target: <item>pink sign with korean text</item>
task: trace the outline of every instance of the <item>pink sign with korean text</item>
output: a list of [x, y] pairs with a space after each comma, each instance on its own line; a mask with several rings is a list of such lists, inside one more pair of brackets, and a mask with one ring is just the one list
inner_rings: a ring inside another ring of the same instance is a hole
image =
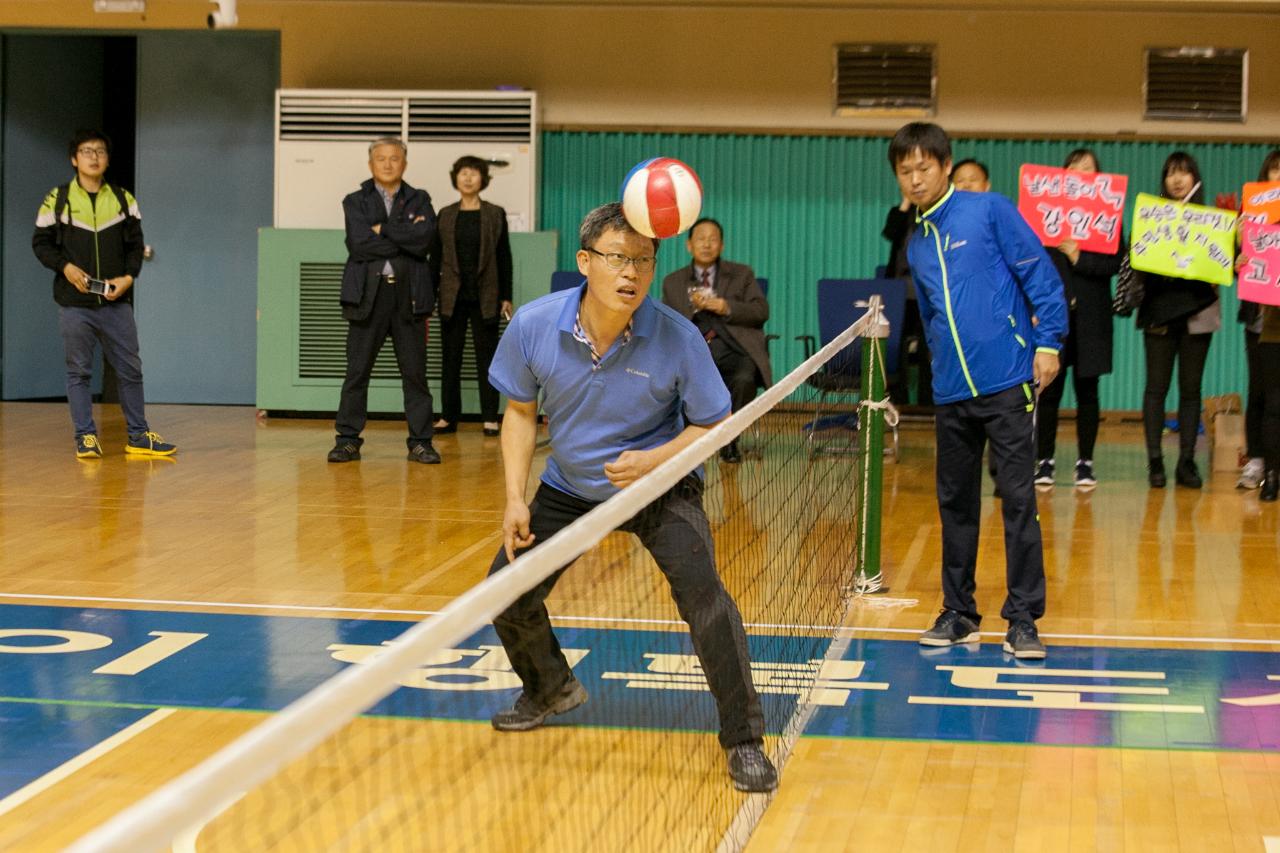
[[1243, 300], [1280, 307], [1280, 225], [1267, 225], [1243, 220], [1241, 224], [1241, 252], [1245, 261], [1238, 271], [1239, 298]]
[[1081, 250], [1113, 255], [1118, 250], [1128, 180], [1127, 176], [1104, 173], [1088, 173], [1032, 164], [1025, 164], [1020, 168], [1018, 209], [1045, 246], [1057, 246], [1067, 239], [1074, 240]]

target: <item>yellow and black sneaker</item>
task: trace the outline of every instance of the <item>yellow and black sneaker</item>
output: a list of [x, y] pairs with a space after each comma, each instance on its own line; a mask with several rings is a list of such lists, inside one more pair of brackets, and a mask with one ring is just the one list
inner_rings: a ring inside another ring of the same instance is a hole
[[125, 449], [127, 454], [146, 456], [173, 456], [177, 451], [177, 446], [166, 442], [156, 432], [148, 431], [147, 432], [129, 436]]
[[85, 435], [76, 437], [76, 456], [80, 459], [100, 459], [104, 455], [96, 434], [87, 434]]

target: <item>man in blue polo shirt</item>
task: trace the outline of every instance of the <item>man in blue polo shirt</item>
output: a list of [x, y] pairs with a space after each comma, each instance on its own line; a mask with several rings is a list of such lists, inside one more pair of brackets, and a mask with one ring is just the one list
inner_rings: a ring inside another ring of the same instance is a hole
[[[503, 525], [504, 543], [489, 571], [498, 572], [524, 550], [551, 536], [676, 454], [730, 414], [730, 397], [697, 327], [671, 309], [648, 298], [659, 243], [632, 230], [617, 202], [597, 208], [582, 221], [577, 264], [587, 281], [581, 288], [553, 293], [519, 309], [502, 337], [488, 375], [492, 384], [509, 398], [501, 433], [507, 499]], [[717, 705], [730, 776], [739, 791], [772, 791], [777, 785], [777, 772], [762, 751], [763, 719], [759, 698], [752, 683], [745, 631], [739, 611], [717, 575], [709, 526], [701, 503], [702, 479], [695, 471], [620, 528], [637, 536], [666, 576]], [[524, 731], [538, 727], [551, 715], [564, 714], [588, 700], [555, 639], [544, 602], [566, 566], [526, 593], [495, 619], [495, 628], [524, 689], [513, 707], [493, 716], [492, 725], [500, 731]], [[535, 446], [539, 392], [549, 422], [551, 453], [532, 504], [524, 501]]]

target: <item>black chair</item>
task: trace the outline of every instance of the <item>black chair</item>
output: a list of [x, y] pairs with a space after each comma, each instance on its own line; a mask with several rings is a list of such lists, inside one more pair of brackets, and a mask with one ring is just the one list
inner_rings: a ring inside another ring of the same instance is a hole
[[[893, 383], [900, 361], [901, 334], [906, 302], [906, 284], [901, 279], [872, 279], [868, 280], [824, 279], [818, 282], [817, 294], [820, 342], [824, 347], [866, 313], [871, 295], [881, 296], [883, 314], [889, 324], [889, 335], [885, 342], [885, 387]], [[836, 397], [853, 396], [860, 401], [863, 389], [861, 359], [863, 338], [859, 337], [829, 360], [821, 369], [806, 381], [820, 393], [813, 421], [805, 425], [811, 455], [827, 451], [849, 452], [855, 449], [853, 440], [859, 425], [858, 409], [837, 408]], [[795, 338], [803, 343], [806, 359], [812, 356], [818, 348], [812, 335], [803, 335]], [[896, 425], [892, 429], [895, 459], [897, 454], [898, 437]], [[833, 430], [840, 434], [835, 438], [820, 438], [820, 434], [829, 435]]]

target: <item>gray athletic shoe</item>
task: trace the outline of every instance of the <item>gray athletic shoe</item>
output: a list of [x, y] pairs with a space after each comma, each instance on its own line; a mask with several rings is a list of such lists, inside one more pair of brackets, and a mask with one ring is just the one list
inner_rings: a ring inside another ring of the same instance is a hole
[[1038, 632], [1034, 623], [1029, 621], [1016, 621], [1011, 624], [1003, 644], [1003, 651], [1019, 659], [1043, 659], [1047, 656], [1045, 647], [1038, 637]]
[[932, 628], [922, 634], [918, 641], [920, 645], [935, 647], [943, 647], [952, 645], [978, 642], [980, 638], [977, 623], [957, 611], [943, 610], [935, 622]]
[[491, 719], [492, 727], [499, 731], [527, 731], [541, 726], [548, 717], [566, 713], [584, 704], [589, 698], [585, 689], [577, 679], [571, 675], [563, 687], [545, 704], [541, 704], [529, 698], [528, 693], [522, 692], [512, 708], [497, 713]]
[[726, 752], [729, 773], [737, 790], [752, 793], [763, 793], [775, 790], [778, 784], [778, 775], [776, 769], [758, 743], [751, 742], [728, 748]]

